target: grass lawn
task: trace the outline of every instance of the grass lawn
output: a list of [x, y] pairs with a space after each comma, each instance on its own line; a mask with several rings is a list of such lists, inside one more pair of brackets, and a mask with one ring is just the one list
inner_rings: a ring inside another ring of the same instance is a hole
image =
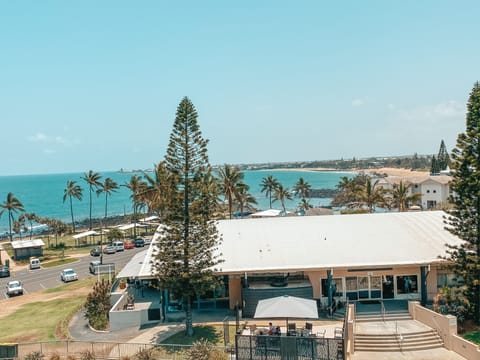
[[78, 261], [78, 258], [65, 258], [63, 259], [45, 262], [42, 263], [42, 267], [47, 268], [63, 265], [71, 263]]
[[25, 342], [57, 339], [58, 335], [65, 335], [65, 329], [63, 328], [68, 321], [83, 304], [87, 298], [79, 296], [64, 298], [26, 304], [13, 314], [1, 319], [1, 323], [2, 329], [9, 329], [0, 333], [0, 343], [5, 342]]
[[462, 335], [464, 338], [472, 342], [480, 345], [480, 330], [475, 331], [469, 332], [467, 333]]
[[56, 293], [66, 291], [70, 291], [82, 288], [87, 287], [91, 290], [97, 279], [97, 277], [90, 277], [85, 279], [66, 283], [66, 284], [61, 285], [54, 288], [45, 289], [43, 292], [47, 294], [52, 293]]

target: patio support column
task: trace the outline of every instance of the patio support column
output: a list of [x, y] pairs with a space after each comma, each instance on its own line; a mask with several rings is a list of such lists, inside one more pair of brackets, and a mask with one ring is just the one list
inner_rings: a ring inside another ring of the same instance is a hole
[[328, 269], [330, 270], [327, 270], [327, 280], [328, 298], [328, 307], [331, 308], [333, 299], [332, 284], [332, 269]]
[[420, 268], [420, 272], [421, 280], [420, 278], [421, 290], [421, 304], [422, 306], [426, 306], [427, 302], [427, 271], [426, 266], [421, 266]]

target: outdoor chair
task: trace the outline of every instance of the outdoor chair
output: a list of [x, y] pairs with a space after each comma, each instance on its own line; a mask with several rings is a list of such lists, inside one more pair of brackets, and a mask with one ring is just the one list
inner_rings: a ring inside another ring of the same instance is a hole
[[288, 325], [287, 332], [287, 336], [295, 336], [296, 334], [296, 324], [294, 323], [289, 323]]

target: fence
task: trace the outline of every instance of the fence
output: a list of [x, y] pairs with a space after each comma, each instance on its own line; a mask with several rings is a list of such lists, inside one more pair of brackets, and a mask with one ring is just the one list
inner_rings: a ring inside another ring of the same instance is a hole
[[[110, 359], [114, 360], [123, 358], [125, 359], [130, 358], [141, 351], [151, 349], [154, 353], [154, 359], [165, 360], [183, 360], [185, 351], [192, 346], [188, 345], [173, 345], [166, 344], [158, 345], [134, 343], [99, 342], [73, 341], [49, 341], [45, 342], [24, 343], [13, 345], [9, 345], [12, 349], [16, 349], [16, 353], [14, 357], [12, 351], [4, 352], [0, 351], [0, 359], [23, 359], [29, 354], [36, 352], [43, 354], [46, 360], [50, 358], [65, 359], [80, 359], [87, 352], [94, 355], [95, 359]], [[229, 358], [233, 358], [231, 354], [231, 349], [227, 347], [216, 347], [216, 349], [222, 350], [229, 354]]]
[[236, 335], [236, 360], [278, 360], [287, 359], [310, 360], [333, 360], [344, 359], [343, 354], [343, 339], [285, 336], [266, 336]]

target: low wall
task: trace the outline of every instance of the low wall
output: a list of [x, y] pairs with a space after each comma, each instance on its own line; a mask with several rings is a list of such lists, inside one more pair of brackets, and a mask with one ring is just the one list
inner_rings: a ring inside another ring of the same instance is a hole
[[455, 352], [469, 360], [476, 360], [480, 359], [480, 350], [477, 345], [457, 335], [457, 320], [455, 316], [451, 315], [443, 315], [427, 309], [420, 305], [420, 303], [416, 301], [410, 301], [408, 306], [410, 314], [414, 320], [421, 322], [437, 331], [441, 337], [447, 349]]

